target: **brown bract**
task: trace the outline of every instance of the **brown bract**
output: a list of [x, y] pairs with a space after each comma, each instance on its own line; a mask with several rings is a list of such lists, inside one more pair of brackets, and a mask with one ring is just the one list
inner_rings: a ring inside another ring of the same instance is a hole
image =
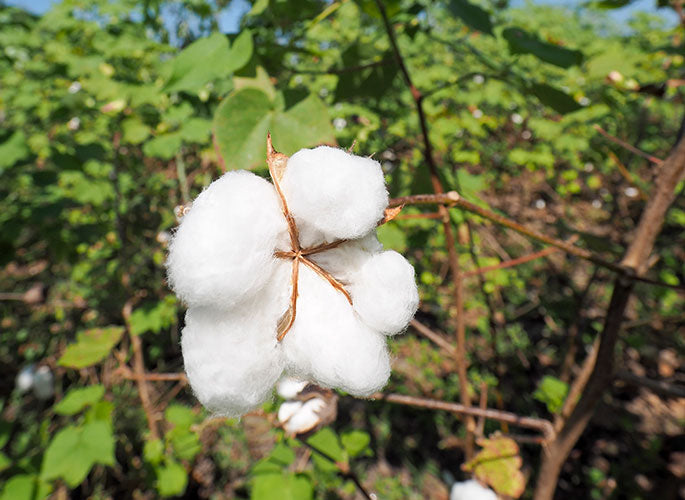
[[[309, 258], [311, 256], [335, 248], [347, 240], [339, 240], [306, 248], [300, 245], [298, 229], [280, 185], [289, 157], [275, 150], [272, 143], [271, 134], [267, 133], [267, 163], [272, 181], [279, 197], [283, 214], [287, 223], [291, 249], [287, 251], [277, 251], [274, 255], [279, 258], [292, 260], [291, 282], [292, 290], [288, 311], [280, 318], [277, 327], [277, 338], [280, 342], [292, 327], [296, 319], [297, 305], [299, 268], [300, 264], [305, 265], [328, 282], [334, 288], [344, 295], [348, 302], [352, 305], [352, 298], [342, 283]], [[397, 216], [402, 207], [386, 209], [384, 217], [379, 223], [379, 225], [387, 222]]]

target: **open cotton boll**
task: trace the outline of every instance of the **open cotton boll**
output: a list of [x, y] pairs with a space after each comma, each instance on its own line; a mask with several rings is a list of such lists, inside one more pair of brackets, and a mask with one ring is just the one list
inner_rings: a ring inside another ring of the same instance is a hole
[[294, 399], [308, 384], [308, 382], [297, 379], [291, 377], [285, 376], [280, 379], [277, 384], [276, 388], [277, 394], [281, 397], [285, 399]]
[[356, 156], [339, 149], [326, 146], [322, 146], [312, 149], [303, 149], [294, 154], [288, 161], [281, 183], [289, 207], [299, 227], [306, 233], [307, 225], [320, 231], [326, 241], [358, 238], [372, 230], [383, 216], [384, 211], [388, 204], [388, 196], [380, 164], [372, 159]]
[[389, 357], [384, 337], [369, 328], [358, 319], [344, 295], [330, 285], [327, 281], [303, 264], [300, 268], [299, 281], [299, 295], [296, 319], [292, 329], [283, 340], [282, 344], [289, 374], [310, 380], [324, 387], [338, 388], [357, 396], [367, 396], [381, 389], [388, 380], [390, 372]]
[[167, 264], [170, 285], [179, 297], [189, 305], [211, 305], [221, 308], [227, 308], [258, 291], [269, 278], [275, 264], [273, 255], [279, 236], [287, 230], [276, 193], [269, 182], [249, 172], [238, 171], [227, 173], [214, 182], [197, 197], [190, 210], [184, 217], [171, 242]]
[[373, 254], [381, 251], [383, 247], [378, 240], [374, 231], [363, 238], [347, 241], [336, 247], [317, 254], [312, 255], [311, 259], [341, 282], [348, 284], [354, 280], [361, 267], [371, 258]]
[[302, 408], [304, 402], [298, 401], [284, 401], [279, 408], [277, 417], [280, 423], [287, 422], [296, 412]]
[[469, 480], [467, 481], [455, 483], [452, 487], [450, 495], [450, 500], [498, 500], [496, 493], [490, 489], [481, 485], [477, 480]]
[[[182, 347], [185, 369], [193, 391], [202, 404], [210, 411], [221, 416], [234, 417], [239, 416], [255, 408], [271, 396], [273, 386], [282, 374], [283, 363], [275, 332], [275, 319], [269, 321], [234, 311], [225, 312], [204, 308], [190, 308], [186, 315], [186, 325], [182, 333]], [[258, 309], [254, 314], [261, 314]]]
[[318, 412], [326, 406], [326, 402], [322, 398], [315, 397], [303, 403], [298, 402], [299, 406], [294, 405], [295, 402], [288, 402], [281, 404], [281, 408], [286, 405], [291, 405], [282, 413], [279, 408], [278, 418], [286, 432], [293, 435], [305, 433], [317, 426], [321, 421], [321, 417]]
[[370, 256], [357, 272], [349, 288], [353, 301], [355, 311], [368, 326], [375, 330], [387, 335], [394, 334], [404, 330], [418, 308], [419, 298], [415, 277], [414, 268], [405, 258], [395, 251], [384, 251]]

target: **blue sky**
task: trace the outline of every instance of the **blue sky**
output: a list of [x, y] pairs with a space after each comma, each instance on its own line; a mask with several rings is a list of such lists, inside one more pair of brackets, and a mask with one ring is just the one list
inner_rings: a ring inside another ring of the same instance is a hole
[[[625, 7], [611, 11], [613, 19], [620, 23], [625, 23], [637, 12], [657, 13], [674, 25], [677, 21], [677, 15], [670, 9], [655, 9], [656, 0], [637, 0]], [[249, 0], [233, 0], [227, 9], [221, 13], [219, 21], [222, 32], [233, 33], [238, 32], [240, 19], [250, 8]], [[42, 13], [49, 9], [50, 5], [60, 0], [5, 0], [6, 4], [21, 7], [35, 13]], [[536, 0], [532, 3], [558, 5], [575, 8], [587, 2], [583, 0]], [[512, 6], [523, 6], [526, 0], [512, 0]]]

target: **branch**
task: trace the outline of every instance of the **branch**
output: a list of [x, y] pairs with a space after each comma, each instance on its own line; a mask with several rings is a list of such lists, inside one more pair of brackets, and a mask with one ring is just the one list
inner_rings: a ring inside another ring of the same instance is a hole
[[[467, 375], [467, 363], [466, 359], [463, 279], [456, 250], [456, 242], [447, 210], [441, 203], [438, 211], [442, 215], [443, 227], [448, 254], [448, 260], [454, 284], [454, 301], [456, 308], [457, 336], [457, 366], [460, 388], [460, 397], [463, 404], [467, 407], [471, 405]], [[423, 107], [423, 96], [413, 83], [409, 72], [396, 40], [394, 30], [390, 23], [384, 4], [381, 0], [374, 0], [381, 14], [385, 29], [398, 65], [415, 103], [422, 135], [424, 157], [429, 169], [432, 186], [435, 193], [439, 195], [445, 191], [439, 176], [437, 167], [433, 154], [433, 148], [429, 136], [426, 117]], [[472, 457], [474, 450], [474, 438], [475, 422], [473, 418], [466, 418], [466, 433], [465, 454], [468, 460]]]
[[637, 148], [618, 138], [610, 134], [599, 125], [595, 124], [593, 128], [606, 138], [618, 145], [631, 152], [648, 160], [654, 164], [661, 165], [665, 162], [659, 158], [642, 151]]
[[627, 371], [623, 371], [618, 373], [617, 373], [615, 377], [617, 381], [621, 381], [634, 386], [645, 387], [656, 393], [666, 397], [685, 398], [685, 387], [674, 385], [662, 380], [655, 380], [639, 376]]
[[434, 410], [441, 410], [453, 413], [485, 418], [507, 423], [521, 427], [534, 429], [540, 431], [544, 436], [548, 440], [554, 439], [555, 434], [552, 423], [547, 420], [533, 417], [523, 417], [511, 412], [487, 408], [485, 409], [432, 399], [402, 395], [393, 393], [389, 394], [378, 393], [371, 396], [371, 399], [410, 406]]

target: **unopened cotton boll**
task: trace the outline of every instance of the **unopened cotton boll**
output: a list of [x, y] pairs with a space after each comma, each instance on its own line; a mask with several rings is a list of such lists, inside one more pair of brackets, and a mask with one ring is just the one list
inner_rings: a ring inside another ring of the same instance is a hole
[[190, 306], [200, 305], [227, 308], [259, 291], [270, 277], [275, 264], [274, 251], [280, 236], [288, 230], [280, 208], [279, 201], [272, 185], [267, 181], [249, 172], [237, 171], [227, 173], [214, 182], [197, 197], [188, 213], [184, 217], [171, 242], [167, 265], [170, 284], [178, 296]]
[[390, 374], [390, 362], [384, 337], [360, 321], [344, 295], [333, 287], [324, 279], [306, 266], [300, 266], [299, 294], [296, 319], [292, 329], [282, 341], [288, 371], [291, 375], [311, 380], [324, 387], [338, 388], [357, 396], [368, 396], [385, 386]]
[[274, 385], [282, 373], [283, 363], [276, 336], [275, 320], [270, 323], [262, 316], [252, 317], [246, 310], [225, 312], [204, 308], [190, 308], [186, 316], [186, 325], [182, 333], [182, 346], [185, 369], [193, 391], [202, 404], [216, 415], [231, 417], [240, 416], [258, 406], [270, 397]]
[[393, 251], [385, 251], [371, 255], [358, 271], [350, 289], [355, 311], [368, 326], [375, 330], [387, 335], [392, 335], [404, 330], [418, 308], [419, 300], [418, 290], [416, 285], [414, 268], [403, 256]]
[[371, 231], [383, 216], [384, 211], [388, 204], [388, 196], [380, 164], [372, 159], [352, 155], [343, 150], [326, 146], [321, 146], [316, 148], [300, 150], [289, 159], [281, 183], [289, 207], [298, 225], [302, 225], [301, 231], [308, 226], [321, 232], [325, 241], [358, 238]]
[[450, 495], [450, 500], [498, 500], [496, 493], [492, 490], [483, 486], [476, 480], [469, 480], [467, 481], [455, 483], [452, 487]]

